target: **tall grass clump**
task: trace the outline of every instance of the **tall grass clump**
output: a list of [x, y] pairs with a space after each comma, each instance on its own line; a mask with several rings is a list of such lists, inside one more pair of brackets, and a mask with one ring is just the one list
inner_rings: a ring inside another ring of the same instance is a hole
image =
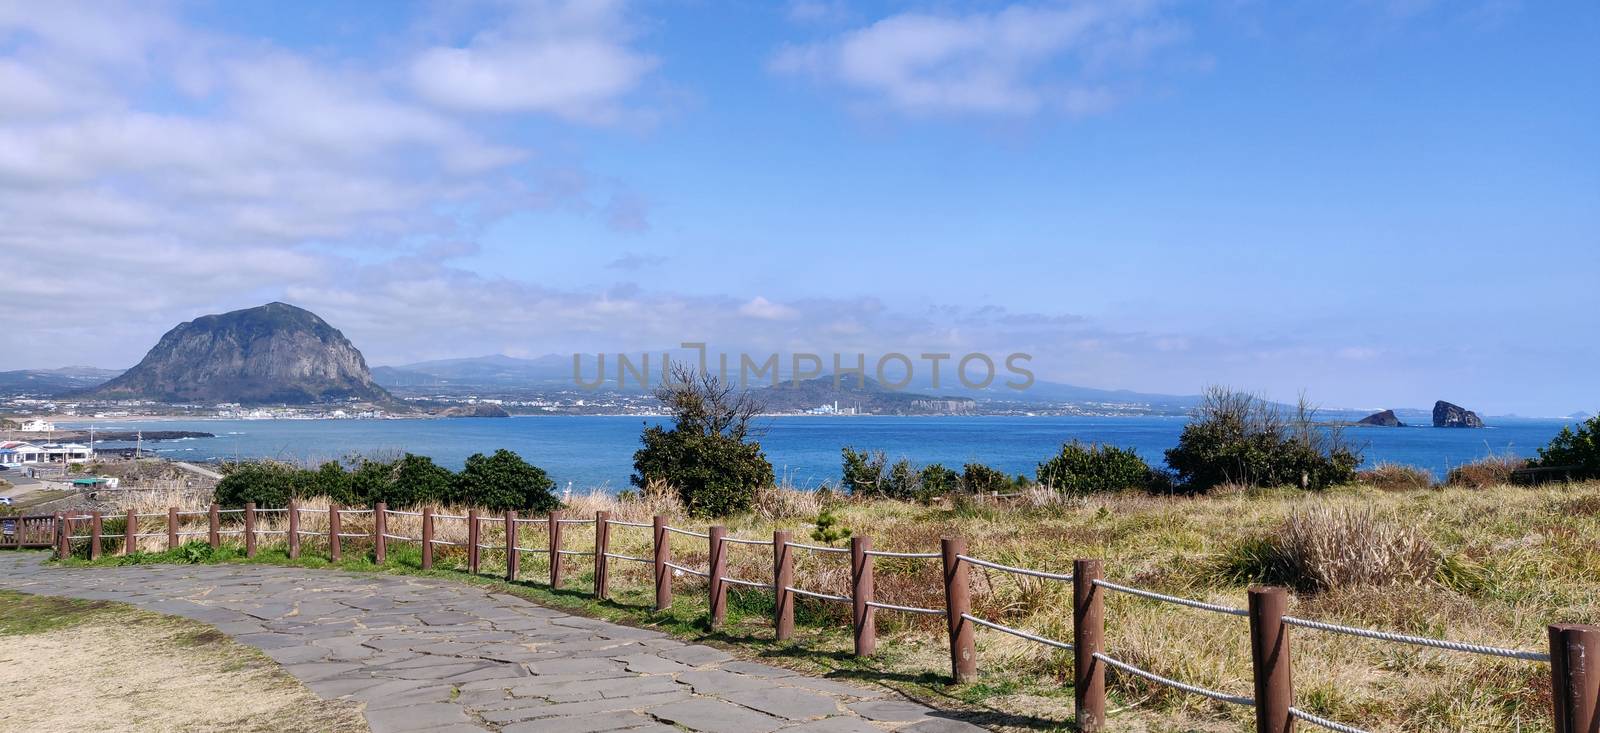
[[1385, 491], [1410, 491], [1431, 488], [1434, 483], [1434, 476], [1425, 469], [1410, 465], [1385, 462], [1376, 465], [1369, 469], [1358, 472], [1355, 477], [1358, 482]]
[[1526, 466], [1528, 461], [1506, 452], [1501, 454], [1491, 453], [1482, 459], [1450, 469], [1445, 483], [1450, 486], [1475, 489], [1480, 489], [1510, 484], [1513, 472]]
[[1319, 507], [1291, 514], [1274, 533], [1247, 538], [1236, 544], [1224, 557], [1221, 576], [1232, 582], [1259, 582], [1288, 586], [1307, 593], [1339, 589], [1423, 584], [1434, 577], [1440, 566], [1440, 553], [1422, 533], [1370, 508], [1344, 507]]

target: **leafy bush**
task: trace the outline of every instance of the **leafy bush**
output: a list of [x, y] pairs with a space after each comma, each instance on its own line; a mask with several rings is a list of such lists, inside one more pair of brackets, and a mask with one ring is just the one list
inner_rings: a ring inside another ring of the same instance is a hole
[[964, 465], [961, 477], [961, 488], [968, 493], [1005, 493], [1021, 487], [1020, 476], [1014, 479], [1003, 472], [983, 464], [969, 463]]
[[843, 471], [841, 485], [851, 496], [864, 497], [875, 497], [887, 495], [887, 458], [883, 451], [857, 451], [847, 445], [842, 450]]
[[1527, 465], [1529, 461], [1507, 454], [1492, 454], [1476, 461], [1452, 468], [1447, 474], [1446, 485], [1450, 486], [1477, 489], [1509, 484], [1513, 472]]
[[277, 508], [286, 506], [291, 499], [300, 495], [299, 487], [304, 484], [301, 474], [306, 473], [290, 465], [267, 461], [231, 464], [224, 468], [226, 473], [214, 489], [215, 501], [222, 506], [232, 508], [242, 507], [246, 502], [255, 502], [257, 506], [265, 508]]
[[675, 365], [668, 380], [655, 394], [675, 417], [671, 431], [655, 425], [644, 430], [641, 436], [643, 447], [634, 454], [633, 486], [645, 487], [654, 481], [663, 481], [677, 490], [682, 505], [692, 516], [719, 517], [750, 510], [759, 489], [775, 484], [773, 471], [758, 442], [748, 440], [752, 420], [762, 408], [747, 392], [736, 392], [718, 378], [685, 365]]
[[450, 501], [454, 499], [455, 475], [449, 470], [436, 464], [428, 457], [408, 453], [392, 465], [390, 492], [383, 500], [392, 506], [413, 506], [424, 503]]
[[252, 501], [262, 508], [284, 507], [290, 499], [321, 496], [345, 505], [366, 506], [382, 501], [394, 509], [429, 502], [452, 502], [480, 506], [496, 511], [515, 510], [546, 512], [560, 505], [551, 491], [553, 483], [541, 468], [530, 465], [514, 452], [502, 449], [487, 457], [479, 453], [469, 458], [463, 472], [458, 475], [422, 456], [407, 454], [395, 461], [360, 459], [352, 472], [336, 462], [326, 462], [313, 471], [268, 461], [235, 464], [224, 468], [227, 473], [215, 490], [216, 502], [231, 509]]
[[1150, 489], [1156, 484], [1156, 475], [1135, 450], [1095, 444], [1084, 444], [1075, 440], [1063, 445], [1059, 454], [1038, 465], [1036, 476], [1039, 483], [1063, 493], [1080, 494], [1113, 491], [1133, 488]]
[[1184, 487], [1194, 491], [1205, 491], [1222, 484], [1233, 483], [1264, 487], [1295, 486], [1310, 489], [1319, 489], [1351, 481], [1361, 460], [1361, 451], [1346, 441], [1339, 426], [1315, 423], [1315, 412], [1303, 399], [1291, 417], [1277, 405], [1248, 394], [1212, 387], [1180, 436], [1177, 446], [1165, 452], [1166, 460]]
[[554, 484], [543, 470], [526, 462], [517, 453], [500, 448], [488, 457], [480, 453], [467, 458], [463, 470], [454, 477], [451, 499], [460, 503], [484, 507], [492, 511], [520, 510], [536, 513], [546, 513], [560, 507], [560, 502], [552, 492]]
[[1405, 491], [1431, 488], [1434, 482], [1434, 476], [1429, 471], [1413, 466], [1394, 463], [1380, 463], [1372, 468], [1357, 473], [1356, 478], [1359, 482], [1387, 491]]
[[1577, 430], [1572, 430], [1570, 426], [1563, 427], [1560, 433], [1544, 448], [1538, 450], [1539, 458], [1534, 464], [1543, 467], [1577, 467], [1575, 474], [1588, 478], [1600, 477], [1600, 416], [1595, 416], [1580, 424]]
[[920, 497], [927, 498], [942, 496], [959, 491], [961, 483], [961, 475], [937, 463], [933, 463], [923, 468], [919, 473], [920, 491]]
[[851, 530], [841, 525], [839, 518], [830, 511], [825, 509], [819, 513], [814, 521], [814, 528], [810, 535], [813, 540], [829, 544], [851, 537]]

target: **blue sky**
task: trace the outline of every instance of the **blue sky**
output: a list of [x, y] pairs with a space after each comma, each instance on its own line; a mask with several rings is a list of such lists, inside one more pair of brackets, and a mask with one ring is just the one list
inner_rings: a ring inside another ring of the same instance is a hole
[[0, 250], [18, 255], [0, 287], [0, 309], [15, 323], [0, 368], [131, 364], [176, 321], [280, 298], [313, 309], [346, 332], [376, 365], [484, 353], [636, 352], [698, 340], [727, 351], [1031, 353], [1040, 378], [1094, 386], [1191, 393], [1212, 382], [1349, 407], [1425, 406], [1444, 398], [1492, 413], [1557, 414], [1599, 407], [1594, 293], [1600, 250], [1600, 4], [1430, 1], [1238, 2], [892, 3], [581, 3], [101, 4], [0, 2]]

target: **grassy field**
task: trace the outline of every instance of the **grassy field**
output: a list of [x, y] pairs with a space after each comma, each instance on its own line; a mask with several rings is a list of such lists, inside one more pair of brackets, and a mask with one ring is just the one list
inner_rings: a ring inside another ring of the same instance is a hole
[[[1388, 491], [1358, 485], [1317, 493], [1288, 490], [1236, 490], [1194, 499], [1125, 494], [1074, 499], [1037, 491], [1003, 504], [920, 505], [891, 502], [844, 502], [829, 508], [843, 526], [888, 551], [934, 551], [941, 536], [965, 537], [974, 556], [1035, 569], [1069, 571], [1073, 557], [1102, 558], [1110, 581], [1240, 608], [1252, 582], [1292, 585], [1291, 614], [1332, 622], [1542, 652], [1547, 623], [1600, 620], [1600, 482], [1532, 488], [1505, 486]], [[879, 655], [867, 661], [849, 657], [848, 608], [803, 598], [798, 605], [799, 633], [788, 645], [771, 643], [771, 593], [734, 588], [728, 625], [713, 634], [703, 626], [705, 581], [684, 575], [676, 582], [677, 602], [669, 612], [654, 613], [648, 566], [613, 561], [611, 603], [587, 599], [591, 558], [569, 558], [567, 587], [555, 593], [542, 586], [548, 568], [544, 555], [527, 555], [515, 591], [553, 605], [740, 647], [771, 661], [818, 673], [882, 681], [923, 700], [980, 712], [980, 722], [1018, 729], [1064, 728], [1071, 719], [1071, 654], [982, 629], [978, 632], [980, 683], [959, 687], [944, 685], [948, 662], [941, 619], [879, 612]], [[1550, 724], [1547, 664], [1421, 649], [1299, 629], [1293, 632], [1297, 704], [1323, 716], [1373, 731], [1470, 731], [1543, 730]], [[1107, 600], [1107, 652], [1115, 657], [1161, 675], [1234, 694], [1251, 694], [1246, 621], [1114, 593]], [[1249, 710], [1170, 690], [1114, 671], [1109, 676], [1113, 725], [1120, 731], [1242, 731], [1251, 729]], [[973, 577], [974, 614], [1059, 639], [1071, 639], [1070, 586], [977, 569]], [[789, 528], [805, 543], [821, 505], [816, 496], [775, 490], [761, 500], [757, 513], [727, 521], [730, 535], [769, 540], [774, 528]], [[942, 607], [937, 560], [877, 559], [877, 599], [903, 605]], [[848, 593], [848, 570], [843, 557], [797, 551], [797, 586], [836, 595]], [[572, 500], [567, 516], [591, 517], [597, 508], [634, 522], [673, 510], [669, 503], [594, 496]], [[771, 549], [729, 544], [729, 576], [770, 580]], [[649, 529], [613, 528], [612, 552], [647, 557]], [[673, 536], [674, 561], [692, 567], [705, 566], [705, 539]], [[213, 553], [191, 550], [135, 557], [133, 561], [238, 559], [236, 549]], [[389, 572], [419, 572], [416, 548], [391, 542]], [[566, 549], [592, 549], [590, 525], [563, 525]], [[363, 540], [346, 540], [346, 568], [373, 570]], [[436, 574], [464, 578], [462, 554], [441, 549]], [[308, 537], [302, 564], [324, 565], [325, 539]], [[544, 547], [543, 525], [524, 525], [516, 541], [523, 547]], [[462, 522], [439, 521], [439, 539], [463, 541]], [[415, 518], [394, 517], [389, 532], [417, 537]], [[501, 572], [501, 553], [484, 550], [483, 573]], [[350, 515], [343, 531], [365, 531], [371, 515]], [[484, 544], [502, 544], [499, 523], [485, 524]], [[287, 562], [281, 549], [270, 548], [256, 561]], [[703, 531], [705, 523], [675, 516], [673, 524]], [[320, 529], [318, 514], [306, 514], [306, 529]]]
[[357, 706], [322, 701], [259, 652], [235, 643], [209, 625], [146, 612], [122, 604], [48, 597], [0, 591], [0, 683], [5, 688], [7, 705], [0, 706], [0, 729], [20, 731], [83, 731], [230, 730], [253, 731], [367, 731]]

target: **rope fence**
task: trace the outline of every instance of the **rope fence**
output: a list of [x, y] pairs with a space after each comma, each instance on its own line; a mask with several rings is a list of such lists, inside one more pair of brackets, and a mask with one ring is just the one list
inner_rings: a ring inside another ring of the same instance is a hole
[[[1600, 626], [1551, 625], [1549, 653], [1352, 627], [1288, 615], [1288, 592], [1280, 588], [1250, 588], [1248, 609], [1170, 595], [1104, 579], [1099, 560], [1077, 559], [1070, 573], [1022, 567], [970, 555], [962, 538], [944, 538], [939, 553], [873, 549], [867, 536], [852, 537], [847, 548], [792, 542], [788, 531], [775, 531], [771, 540], [728, 536], [724, 527], [714, 526], [703, 532], [669, 525], [662, 516], [649, 523], [618, 520], [601, 511], [592, 518], [568, 518], [555, 511], [542, 518], [472, 513], [462, 515], [371, 508], [309, 508], [292, 505], [286, 508], [236, 508], [119, 514], [67, 514], [10, 518], [0, 547], [54, 546], [59, 558], [72, 556], [75, 542], [87, 541], [90, 559], [98, 558], [107, 544], [127, 555], [138, 540], [166, 537], [171, 550], [184, 538], [206, 536], [218, 548], [223, 536], [242, 537], [248, 555], [255, 555], [258, 537], [280, 535], [289, 543], [289, 557], [297, 557], [303, 537], [325, 537], [330, 558], [338, 562], [341, 539], [369, 539], [375, 562], [383, 564], [386, 539], [421, 545], [423, 570], [432, 569], [436, 547], [465, 549], [469, 572], [479, 573], [484, 549], [504, 567], [507, 581], [520, 580], [518, 561], [525, 553], [548, 556], [551, 588], [562, 587], [563, 566], [592, 557], [594, 597], [607, 598], [610, 559], [652, 565], [658, 611], [672, 606], [674, 576], [689, 575], [708, 580], [710, 628], [723, 624], [729, 587], [773, 593], [773, 624], [780, 642], [792, 635], [797, 597], [849, 605], [857, 655], [870, 655], [875, 647], [877, 610], [946, 618], [953, 680], [959, 684], [977, 680], [978, 656], [974, 629], [986, 629], [1073, 654], [1077, 728], [1088, 733], [1105, 732], [1105, 678], [1108, 668], [1172, 689], [1229, 704], [1256, 708], [1257, 733], [1285, 733], [1296, 721], [1341, 733], [1367, 733], [1295, 706], [1289, 652], [1292, 629], [1341, 634], [1388, 643], [1550, 664], [1553, 708], [1558, 733], [1600, 729], [1600, 679], [1587, 665], [1600, 658]], [[1105, 598], [1110, 592], [1249, 620], [1254, 697], [1236, 695], [1179, 681], [1117, 659], [1104, 650]], [[983, 618], [972, 613], [973, 568], [1072, 584], [1072, 642]], [[943, 565], [944, 609], [876, 601], [872, 565], [875, 558], [937, 560]], [[849, 593], [835, 594], [797, 587], [794, 575], [794, 550], [849, 556]], [[774, 562], [771, 580], [730, 576], [724, 551], [728, 544], [771, 548]], [[650, 557], [610, 551], [611, 527], [652, 528]], [[710, 553], [704, 570], [673, 561], [673, 536], [703, 541], [701, 550]], [[593, 549], [563, 547], [563, 526], [593, 525]], [[546, 547], [520, 546], [517, 528], [529, 524], [546, 525]], [[389, 531], [386, 521], [392, 517], [420, 518], [420, 537]], [[375, 515], [368, 532], [342, 531], [340, 517], [365, 514]], [[465, 522], [465, 541], [436, 537], [438, 521]], [[287, 528], [259, 527], [259, 515], [287, 515]], [[116, 534], [101, 531], [105, 519], [133, 521]], [[298, 520], [315, 514], [326, 517], [318, 529], [303, 529]], [[140, 531], [165, 518], [166, 532]], [[197, 530], [193, 517], [205, 518]]]

